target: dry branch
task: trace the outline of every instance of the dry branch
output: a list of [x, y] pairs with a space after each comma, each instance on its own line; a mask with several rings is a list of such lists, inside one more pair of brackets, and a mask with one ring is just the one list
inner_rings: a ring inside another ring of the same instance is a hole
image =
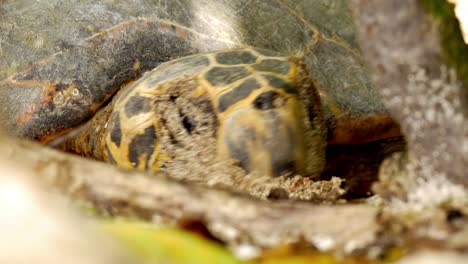
[[338, 250], [353, 250], [367, 245], [373, 241], [377, 230], [376, 219], [377, 209], [367, 205], [316, 205], [311, 203], [286, 201], [272, 202], [258, 200], [246, 195], [203, 187], [177, 181], [161, 175], [148, 176], [140, 173], [120, 170], [110, 165], [62, 153], [31, 142], [21, 141], [3, 136], [0, 140], [0, 157], [16, 164], [21, 164], [24, 171], [50, 186], [72, 197], [108, 206], [121, 214], [130, 214], [145, 218], [159, 219], [162, 215], [165, 219], [199, 221], [206, 225], [215, 236], [231, 245], [248, 244], [260, 247], [270, 247], [289, 242], [304, 240], [321, 249]]

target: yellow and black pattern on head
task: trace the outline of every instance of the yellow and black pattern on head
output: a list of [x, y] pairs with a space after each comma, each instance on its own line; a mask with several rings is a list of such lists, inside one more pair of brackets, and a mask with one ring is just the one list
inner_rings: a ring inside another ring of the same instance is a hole
[[139, 80], [128, 87], [120, 93], [113, 106], [113, 111], [108, 121], [105, 139], [105, 146], [107, 154], [107, 160], [124, 168], [136, 168], [142, 170], [159, 170], [160, 163], [162, 159], [167, 159], [162, 152], [160, 141], [160, 132], [161, 122], [155, 105], [163, 98], [167, 96], [166, 92], [169, 87], [176, 85], [178, 81], [185, 80], [197, 75], [202, 70], [209, 66], [209, 60], [203, 55], [198, 55], [176, 60], [163, 64], [151, 71], [147, 73]]
[[[194, 84], [193, 94], [206, 97], [211, 101], [218, 123], [216, 134], [219, 156], [224, 159], [229, 158], [238, 160], [247, 171], [256, 171], [273, 176], [291, 173], [301, 172], [316, 173], [309, 170], [307, 154], [309, 146], [305, 131], [312, 128], [308, 120], [310, 107], [302, 103], [301, 97], [305, 71], [301, 70], [296, 60], [287, 58], [273, 52], [258, 49], [244, 48], [191, 56], [165, 63], [148, 73], [121, 93], [115, 103], [113, 112], [110, 117], [105, 138], [108, 160], [116, 162], [120, 167], [158, 170], [162, 159], [166, 158], [159, 139], [162, 124], [155, 106], [158, 102], [157, 98], [164, 97], [169, 88], [183, 85], [188, 80]], [[320, 104], [318, 96], [314, 90], [311, 95], [314, 99], [309, 101]]]
[[[115, 163], [124, 168], [137, 168], [142, 170], [151, 169], [153, 164], [157, 162], [158, 144], [157, 128], [158, 124], [152, 117], [152, 112], [149, 106], [146, 107], [148, 111], [145, 111], [145, 106], [141, 106], [134, 108], [126, 108], [122, 111], [115, 111], [112, 113], [108, 123], [107, 132], [105, 143], [107, 154], [107, 158], [110, 162]], [[137, 93], [129, 97], [126, 103], [131, 105], [138, 101], [147, 103], [149, 105], [150, 98], [145, 97]]]

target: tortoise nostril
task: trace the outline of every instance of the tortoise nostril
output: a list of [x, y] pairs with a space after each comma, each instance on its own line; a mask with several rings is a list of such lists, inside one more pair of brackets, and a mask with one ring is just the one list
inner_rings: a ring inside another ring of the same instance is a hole
[[179, 115], [181, 119], [182, 124], [186, 131], [190, 134], [191, 134], [196, 127], [196, 123], [194, 119], [189, 116], [185, 114], [181, 111], [179, 109]]
[[284, 106], [286, 103], [286, 99], [278, 93], [273, 91], [270, 91], [266, 92], [259, 94], [253, 102], [254, 109], [255, 108], [261, 110], [265, 110], [277, 108]]
[[170, 95], [169, 99], [170, 99], [171, 102], [175, 102], [177, 100], [178, 96], [176, 95]]
[[183, 125], [186, 130], [190, 135], [195, 128], [195, 124], [194, 119], [193, 121], [190, 117], [184, 116], [182, 120]]

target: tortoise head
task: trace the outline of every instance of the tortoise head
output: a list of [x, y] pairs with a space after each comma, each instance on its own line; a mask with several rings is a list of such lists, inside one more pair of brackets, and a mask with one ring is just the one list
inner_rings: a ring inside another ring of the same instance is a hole
[[263, 56], [256, 60], [256, 64], [247, 66], [250, 75], [231, 86], [218, 96], [217, 103], [219, 124], [218, 135], [218, 145], [219, 153], [222, 158], [231, 158], [239, 161], [242, 167], [248, 171], [270, 176], [291, 175], [296, 173], [304, 175], [318, 175], [323, 168], [324, 160], [324, 152], [326, 141], [323, 124], [323, 119], [320, 101], [317, 91], [313, 89], [302, 64], [298, 61], [284, 57], [270, 58]]
[[[157, 68], [123, 91], [115, 104], [108, 128], [109, 132], [106, 138], [109, 156], [126, 167], [159, 168], [159, 154], [165, 146], [158, 141], [158, 130], [163, 126], [152, 110], [158, 101], [170, 100], [170, 96], [164, 96], [171, 86], [174, 90], [190, 87], [190, 96], [202, 96], [203, 100], [210, 100], [209, 115], [216, 115], [217, 125], [213, 127], [216, 131], [218, 153], [220, 158], [238, 160], [247, 171], [272, 176], [296, 173], [317, 175], [323, 168], [326, 139], [320, 102], [316, 89], [309, 89], [307, 74], [300, 62], [279, 55], [247, 48], [192, 56], [169, 62]], [[180, 91], [179, 96], [185, 94]]]

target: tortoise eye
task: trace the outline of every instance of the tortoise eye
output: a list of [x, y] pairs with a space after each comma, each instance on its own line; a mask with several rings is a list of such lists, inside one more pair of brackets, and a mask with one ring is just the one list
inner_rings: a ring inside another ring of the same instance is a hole
[[259, 110], [266, 110], [270, 109], [279, 108], [285, 105], [287, 100], [286, 98], [285, 98], [280, 94], [274, 91], [267, 91], [267, 92], [260, 93], [253, 102], [254, 109], [255, 108]]

